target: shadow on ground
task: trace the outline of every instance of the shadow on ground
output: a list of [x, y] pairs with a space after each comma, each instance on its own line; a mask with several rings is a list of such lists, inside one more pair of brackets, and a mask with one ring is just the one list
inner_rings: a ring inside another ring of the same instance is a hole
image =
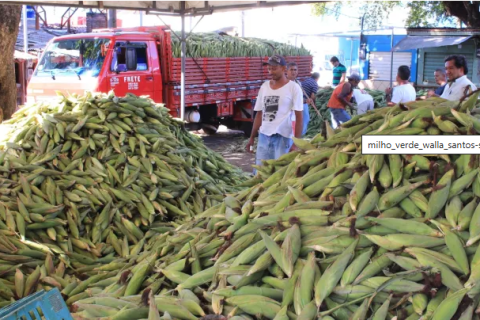
[[191, 132], [203, 138], [202, 139], [207, 147], [219, 153], [230, 163], [240, 168], [246, 172], [252, 172], [253, 168], [251, 166], [255, 161], [255, 155], [251, 153], [247, 153], [243, 148], [247, 140], [241, 131], [230, 130], [223, 126], [221, 126], [215, 135], [208, 135], [203, 132], [203, 130]]

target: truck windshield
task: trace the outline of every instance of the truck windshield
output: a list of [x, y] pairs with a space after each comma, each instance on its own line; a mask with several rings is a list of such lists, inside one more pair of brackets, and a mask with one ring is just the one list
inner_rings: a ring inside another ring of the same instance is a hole
[[72, 39], [55, 41], [48, 46], [42, 59], [38, 65], [35, 72], [35, 76], [47, 76], [55, 78], [55, 76], [93, 77], [97, 77], [103, 65], [107, 52], [110, 39], [95, 38], [88, 38], [86, 39]]

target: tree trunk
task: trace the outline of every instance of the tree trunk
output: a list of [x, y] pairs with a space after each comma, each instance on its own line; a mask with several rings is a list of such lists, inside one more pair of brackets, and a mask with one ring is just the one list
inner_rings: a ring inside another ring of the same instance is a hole
[[479, 3], [476, 1], [444, 1], [443, 4], [447, 13], [452, 16], [458, 17], [459, 19], [469, 27], [475, 28], [476, 27], [480, 27], [480, 22]]
[[0, 48], [2, 48], [2, 55], [0, 55], [0, 107], [3, 112], [3, 119], [9, 119], [16, 109], [17, 103], [17, 91], [15, 78], [14, 57], [15, 44], [17, 39], [22, 8], [20, 5], [0, 5]]

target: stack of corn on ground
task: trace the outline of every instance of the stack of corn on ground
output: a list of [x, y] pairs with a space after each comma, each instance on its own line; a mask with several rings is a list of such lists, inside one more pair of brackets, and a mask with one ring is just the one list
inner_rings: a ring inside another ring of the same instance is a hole
[[[197, 319], [212, 314], [237, 320], [266, 317], [272, 319], [448, 319], [478, 319], [476, 312], [480, 290], [480, 206], [477, 202], [480, 192], [479, 159], [477, 155], [386, 156], [361, 154], [360, 143], [362, 134], [413, 135], [480, 134], [480, 119], [468, 113], [477, 99], [478, 93], [461, 105], [436, 98], [395, 107], [378, 109], [352, 119], [336, 131], [328, 130], [328, 141], [319, 136], [310, 141], [294, 140], [301, 150], [287, 154], [276, 160], [265, 161], [254, 178], [239, 185], [244, 190], [224, 196], [221, 202], [179, 224], [172, 223], [150, 229], [143, 236], [127, 229], [125, 240], [117, 242], [121, 254], [113, 254], [110, 261], [85, 254], [69, 267], [54, 250], [37, 242], [27, 242], [3, 231], [1, 251], [12, 250], [7, 254], [3, 254], [0, 296], [4, 300], [42, 288], [60, 287], [76, 319]], [[117, 224], [107, 223], [109, 231], [116, 230]], [[103, 215], [92, 211], [90, 219]], [[94, 244], [89, 251], [99, 249]], [[19, 264], [23, 272], [15, 271]]]
[[314, 319], [318, 317], [329, 319], [389, 319], [393, 316], [403, 319], [473, 319], [478, 300], [480, 256], [478, 248], [480, 211], [476, 198], [480, 193], [477, 156], [363, 156], [358, 148], [362, 134], [469, 134], [480, 132], [480, 120], [464, 112], [475, 101], [469, 100], [456, 111], [451, 109], [456, 103], [435, 99], [399, 107], [378, 109], [365, 115], [355, 117], [326, 141], [318, 137], [310, 142], [300, 140], [294, 141], [303, 151], [288, 154], [277, 160], [267, 161], [259, 170], [258, 176], [242, 185], [251, 187], [225, 198], [223, 203], [206, 211], [167, 234], [147, 237], [141, 252], [103, 266], [98, 265], [86, 273], [95, 276], [62, 290], [74, 307], [76, 318], [111, 317], [115, 319], [164, 318], [194, 319], [211, 313], [238, 319], [249, 319], [253, 317]]
[[[200, 139], [188, 133], [180, 122], [170, 117], [166, 108], [155, 104], [149, 99], [129, 95], [123, 98], [103, 94], [82, 96], [60, 97], [58, 101], [24, 107], [0, 125], [0, 246], [1, 274], [17, 269], [18, 275], [22, 273], [38, 276], [45, 259], [59, 258], [62, 268], [80, 269], [91, 261], [110, 262], [128, 254], [131, 246], [138, 244], [140, 251], [145, 233], [151, 230], [161, 230], [165, 223], [192, 217], [221, 202], [225, 193], [240, 190], [233, 186], [247, 179], [240, 170], [230, 165], [220, 156], [205, 147]], [[38, 284], [27, 279], [30, 287], [1, 295], [2, 304], [14, 296], [19, 298], [32, 292]]]
[[[310, 114], [310, 121], [307, 129], [306, 136], [308, 137], [312, 137], [321, 132], [324, 127], [324, 121], [328, 121], [331, 126], [331, 116], [329, 108], [327, 106], [329, 100], [333, 92], [333, 88], [329, 87], [322, 87], [317, 91], [315, 100], [315, 104], [320, 114], [320, 117], [313, 107], [310, 106], [309, 112]], [[386, 106], [386, 96], [383, 91], [377, 90], [365, 89], [366, 92], [371, 95], [374, 101], [374, 108], [380, 108]], [[357, 114], [355, 109], [351, 111], [348, 107], [347, 112], [353, 116]]]
[[[187, 57], [197, 58], [212, 57], [262, 57], [271, 56], [277, 54], [284, 56], [307, 56], [311, 53], [301, 45], [300, 47], [263, 39], [231, 36], [227, 34], [211, 33], [194, 33], [187, 38], [186, 44], [187, 52]], [[177, 38], [172, 36], [172, 47], [173, 57], [177, 58], [181, 57], [181, 43]]]

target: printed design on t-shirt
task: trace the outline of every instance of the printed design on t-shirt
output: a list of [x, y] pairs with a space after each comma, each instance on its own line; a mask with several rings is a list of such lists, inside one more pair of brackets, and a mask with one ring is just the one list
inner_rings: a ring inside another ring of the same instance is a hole
[[271, 122], [275, 120], [278, 111], [279, 105], [279, 101], [280, 97], [278, 96], [268, 96], [264, 97], [264, 104], [263, 121], [267, 121]]

